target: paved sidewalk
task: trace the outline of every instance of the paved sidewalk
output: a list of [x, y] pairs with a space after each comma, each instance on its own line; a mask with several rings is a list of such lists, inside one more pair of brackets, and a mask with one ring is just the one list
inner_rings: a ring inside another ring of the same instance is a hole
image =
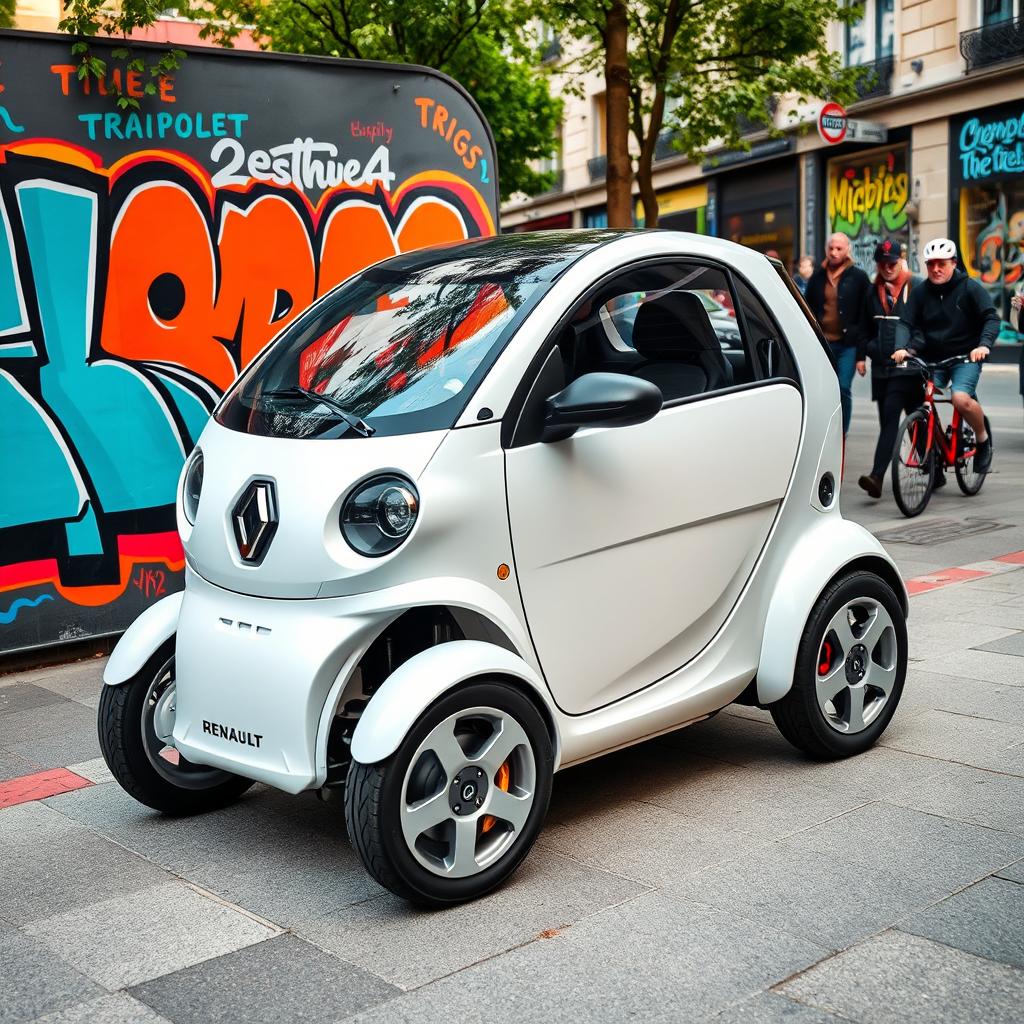
[[0, 1022], [387, 1021], [518, 1021], [524, 1019], [786, 1021], [1018, 1021], [1024, 996], [1024, 565], [1006, 563], [1006, 571], [942, 587], [912, 598], [910, 673], [901, 708], [879, 747], [852, 761], [821, 766], [804, 760], [783, 741], [764, 712], [737, 707], [693, 728], [558, 775], [548, 824], [536, 849], [509, 886], [476, 904], [440, 913], [415, 912], [371, 883], [349, 849], [339, 808], [258, 787], [229, 810], [197, 819], [167, 819], [146, 811], [111, 782], [98, 756], [93, 722], [103, 660], [0, 677], [0, 767], [5, 778], [66, 765], [90, 786], [0, 809]]

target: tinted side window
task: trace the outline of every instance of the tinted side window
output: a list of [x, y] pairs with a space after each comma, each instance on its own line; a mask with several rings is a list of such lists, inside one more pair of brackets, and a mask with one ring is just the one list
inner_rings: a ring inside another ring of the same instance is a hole
[[736, 278], [735, 285], [741, 308], [741, 313], [753, 366], [755, 379], [784, 378], [799, 381], [794, 359], [783, 336], [760, 299], [744, 281]]

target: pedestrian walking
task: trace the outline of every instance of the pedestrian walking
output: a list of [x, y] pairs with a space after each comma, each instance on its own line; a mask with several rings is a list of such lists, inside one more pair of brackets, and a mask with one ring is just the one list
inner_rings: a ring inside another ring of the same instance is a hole
[[801, 295], [806, 296], [808, 283], [814, 271], [814, 263], [812, 258], [808, 255], [802, 255], [799, 260], [793, 276], [794, 282]]
[[930, 361], [938, 361], [958, 355], [969, 356], [968, 362], [935, 372], [933, 379], [938, 388], [951, 384], [953, 404], [973, 430], [977, 441], [974, 469], [976, 473], [988, 473], [992, 458], [992, 441], [987, 432], [983, 410], [977, 399], [977, 389], [983, 362], [989, 355], [1000, 330], [1001, 322], [990, 297], [982, 285], [957, 267], [957, 249], [952, 239], [940, 238], [930, 241], [924, 248], [923, 256], [927, 271], [927, 280], [911, 292], [897, 329], [897, 350], [893, 355], [894, 363], [903, 363], [908, 356], [919, 356]]
[[852, 261], [849, 236], [840, 232], [832, 235], [828, 242], [825, 259], [809, 280], [805, 297], [832, 348], [839, 377], [844, 437], [848, 431], [852, 412], [852, 386], [862, 325], [864, 304], [871, 286], [869, 276]]
[[912, 276], [901, 256], [900, 245], [890, 238], [877, 244], [874, 254], [877, 271], [874, 283], [867, 296], [864, 309], [864, 320], [857, 356], [857, 373], [864, 375], [866, 368], [866, 357], [871, 359], [871, 386], [872, 400], [877, 403], [880, 429], [870, 473], [859, 477], [858, 485], [873, 498], [880, 498], [885, 473], [891, 459], [902, 414], [909, 414], [923, 402], [923, 384], [920, 375], [905, 366], [897, 366], [891, 359], [896, 347], [896, 330], [912, 289], [920, 285], [920, 280]]

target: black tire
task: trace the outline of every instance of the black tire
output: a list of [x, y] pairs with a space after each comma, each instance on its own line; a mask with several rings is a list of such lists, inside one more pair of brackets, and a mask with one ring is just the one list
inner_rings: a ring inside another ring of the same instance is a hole
[[892, 485], [895, 502], [905, 517], [915, 517], [925, 510], [934, 488], [934, 466], [935, 452], [933, 446], [922, 456], [919, 450], [926, 435], [928, 424], [928, 411], [922, 408], [914, 411], [900, 423], [892, 459]]
[[[482, 681], [469, 684], [442, 696], [423, 713], [391, 757], [377, 764], [350, 763], [345, 794], [345, 820], [351, 843], [371, 876], [394, 894], [422, 906], [447, 906], [475, 899], [501, 885], [516, 870], [531, 849], [543, 824], [551, 793], [553, 765], [551, 742], [544, 720], [532, 702], [515, 687], [499, 681]], [[476, 707], [494, 708], [513, 717], [528, 737], [537, 771], [532, 807], [521, 831], [496, 862], [468, 877], [446, 878], [425, 869], [412, 854], [404, 836], [400, 819], [403, 786], [414, 755], [434, 728], [452, 715]]]
[[174, 638], [158, 649], [136, 676], [122, 685], [104, 686], [100, 699], [97, 722], [100, 747], [108, 768], [125, 791], [146, 806], [169, 815], [188, 815], [206, 812], [230, 804], [254, 784], [252, 780], [220, 770], [192, 764], [182, 758], [177, 766], [168, 761], [158, 766], [153, 762], [155, 733], [147, 735], [143, 710], [153, 685], [169, 674], [173, 680]]
[[[975, 436], [973, 430], [965, 421], [961, 420], [957, 445], [957, 456], [955, 464], [955, 473], [958, 485], [965, 495], [972, 496], [979, 492], [985, 481], [986, 473], [975, 473], [973, 466], [973, 456], [965, 459], [960, 453], [976, 448]], [[984, 416], [985, 427], [991, 442], [992, 432], [988, 417]]]
[[[899, 599], [888, 584], [871, 572], [855, 571], [832, 582], [821, 595], [813, 608], [798, 649], [793, 684], [789, 692], [780, 700], [770, 705], [769, 709], [778, 728], [788, 741], [815, 759], [830, 760], [854, 756], [870, 748], [884, 732], [896, 710], [903, 688], [907, 665], [907, 638], [905, 618]], [[830, 725], [819, 703], [817, 689], [819, 656], [832, 618], [847, 605], [863, 598], [884, 606], [891, 619], [895, 636], [895, 679], [887, 699], [874, 719], [861, 731], [846, 735]]]

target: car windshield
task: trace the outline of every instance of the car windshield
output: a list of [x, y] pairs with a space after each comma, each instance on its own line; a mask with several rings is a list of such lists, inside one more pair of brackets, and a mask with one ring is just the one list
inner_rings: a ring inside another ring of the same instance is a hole
[[241, 377], [217, 412], [217, 421], [230, 428], [256, 434], [298, 438], [331, 438], [394, 434], [452, 428], [481, 379], [548, 283], [530, 274], [479, 274], [487, 268], [464, 259], [400, 274], [382, 268], [359, 275], [320, 301], [284, 331], [278, 342]]

